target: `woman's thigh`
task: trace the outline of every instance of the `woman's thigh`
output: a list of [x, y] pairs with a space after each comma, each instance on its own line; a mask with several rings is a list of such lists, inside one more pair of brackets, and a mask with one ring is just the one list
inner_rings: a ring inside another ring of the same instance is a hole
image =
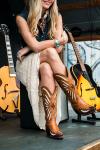
[[47, 50], [46, 49], [42, 51], [40, 53], [40, 63], [47, 62]]
[[64, 73], [65, 75], [65, 67], [62, 61], [59, 56], [59, 55], [56, 50], [57, 49], [51, 48], [49, 48], [45, 50], [40, 53], [40, 63], [46, 62], [49, 63], [49, 64], [51, 67], [53, 71], [53, 73], [59, 73], [57, 72], [61, 73]]
[[43, 63], [41, 62], [46, 62], [50, 63], [50, 61], [61, 61], [59, 55], [56, 50], [55, 48], [48, 48], [40, 52], [40, 62]]
[[53, 93], [55, 88], [55, 81], [53, 75], [52, 69], [48, 63], [44, 62], [45, 63], [42, 63], [41, 62], [39, 71], [40, 75], [40, 82], [41, 86], [45, 86], [49, 88], [48, 89]]

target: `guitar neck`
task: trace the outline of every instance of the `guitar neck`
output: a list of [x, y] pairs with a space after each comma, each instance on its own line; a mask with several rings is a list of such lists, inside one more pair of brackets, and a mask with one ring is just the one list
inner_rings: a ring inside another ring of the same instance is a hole
[[79, 62], [82, 72], [83, 75], [90, 83], [92, 85], [91, 81], [85, 66], [81, 58], [80, 53], [75, 41], [74, 40], [73, 35], [72, 37], [72, 33], [67, 30], [68, 33], [71, 40], [72, 45], [75, 52], [77, 58]]
[[16, 75], [14, 67], [14, 64], [12, 54], [10, 42], [9, 35], [5, 35], [5, 40], [7, 52], [8, 62], [9, 68], [9, 72], [11, 77], [15, 77]]
[[71, 33], [68, 31], [69, 37], [70, 35], [72, 45], [74, 49], [75, 53], [80, 65], [83, 72], [87, 72], [84, 64], [81, 58], [78, 47], [77, 48], [76, 42], [75, 42], [73, 37]]

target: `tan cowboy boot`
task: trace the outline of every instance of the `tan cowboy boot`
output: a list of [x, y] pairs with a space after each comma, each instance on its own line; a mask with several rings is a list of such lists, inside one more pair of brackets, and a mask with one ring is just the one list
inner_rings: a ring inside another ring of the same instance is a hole
[[54, 76], [56, 80], [64, 92], [67, 96], [69, 100], [70, 101], [73, 108], [77, 114], [86, 115], [93, 113], [95, 110], [95, 108], [86, 103], [79, 95], [76, 87], [73, 83], [73, 80], [72, 79], [61, 74], [56, 73], [55, 75], [54, 73]]
[[57, 101], [56, 103], [57, 95], [57, 87], [55, 90], [53, 94], [52, 94], [48, 88], [43, 86], [41, 89], [43, 101], [44, 108], [45, 112], [46, 126], [46, 130], [47, 136], [48, 136], [55, 139], [63, 139], [63, 134], [58, 127], [56, 123], [56, 119], [57, 107]]

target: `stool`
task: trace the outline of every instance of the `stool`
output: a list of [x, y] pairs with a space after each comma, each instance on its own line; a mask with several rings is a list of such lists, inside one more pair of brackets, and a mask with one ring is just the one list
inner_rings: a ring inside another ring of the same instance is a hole
[[25, 86], [21, 83], [20, 84], [20, 100], [21, 98], [20, 103], [21, 110], [20, 119], [20, 124], [21, 128], [29, 129], [38, 128], [34, 121], [32, 110], [32, 108], [29, 100], [27, 91]]

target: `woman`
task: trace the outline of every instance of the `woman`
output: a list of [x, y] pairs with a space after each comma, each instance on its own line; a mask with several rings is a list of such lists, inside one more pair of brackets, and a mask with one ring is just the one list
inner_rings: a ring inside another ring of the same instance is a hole
[[[59, 54], [62, 50], [64, 45], [67, 43], [68, 39], [67, 35], [63, 31], [63, 27], [61, 14], [58, 12], [57, 1], [58, 0], [29, 0], [27, 3], [27, 9], [26, 9], [20, 14], [16, 17], [16, 22], [20, 33], [26, 45], [26, 47], [22, 48], [18, 53], [18, 59], [16, 67], [17, 74], [22, 83], [25, 85], [28, 91], [28, 95], [33, 109], [34, 118], [37, 119], [38, 117], [35, 111], [38, 107], [35, 103], [36, 98], [32, 97], [34, 94], [38, 93], [38, 86], [39, 86], [42, 96], [43, 103], [45, 114], [45, 129], [48, 136], [57, 139], [61, 139], [63, 138], [63, 134], [60, 129], [59, 129], [57, 121], [56, 123], [57, 111], [57, 86], [58, 88], [57, 82], [67, 95], [75, 111], [78, 111], [83, 114], [85, 109], [85, 112], [90, 113], [91, 109], [89, 105], [84, 102], [79, 96], [75, 87], [73, 83], [73, 81], [69, 73], [66, 69], [59, 56]], [[39, 81], [37, 82], [36, 78], [39, 74]], [[34, 81], [34, 88], [32, 85]], [[39, 107], [39, 111], [42, 109], [40, 108]], [[42, 116], [42, 114], [40, 118], [41, 120]], [[33, 90], [33, 93], [30, 92]], [[37, 124], [38, 124], [36, 120], [35, 120]], [[32, 74], [31, 76], [29, 75]]]

